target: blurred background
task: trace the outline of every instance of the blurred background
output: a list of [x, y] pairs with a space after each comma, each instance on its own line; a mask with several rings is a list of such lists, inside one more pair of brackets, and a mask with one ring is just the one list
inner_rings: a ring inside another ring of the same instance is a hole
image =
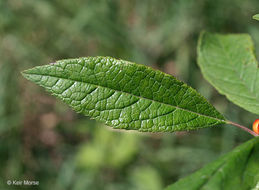
[[[198, 169], [222, 155], [230, 151], [239, 144], [251, 138], [250, 135], [232, 126], [221, 126], [189, 132], [168, 133], [162, 134], [141, 133], [129, 131], [116, 131], [100, 123], [74, 112], [67, 106], [47, 93], [41, 88], [24, 79], [20, 74], [22, 70], [52, 62], [61, 59], [101, 55], [119, 58], [150, 66], [173, 75], [196, 89], [212, 103], [228, 119], [250, 127], [257, 116], [251, 114], [229, 102], [225, 97], [220, 95], [209, 83], [204, 80], [196, 63], [196, 49], [197, 41], [200, 31], [204, 30], [223, 33], [250, 33], [258, 47], [259, 41], [259, 23], [253, 20], [252, 15], [259, 12], [259, 0], [241, 0], [166, 0], [162, 1], [154, 0], [145, 1], [129, 0], [87, 0], [0, 0], [0, 185], [0, 189], [20, 189], [25, 187], [19, 186], [6, 186], [6, 180], [38, 180], [40, 185], [31, 189], [79, 190], [83, 189], [100, 190], [131, 190], [135, 189], [144, 190], [159, 190]], [[259, 56], [259, 47], [255, 53]]]

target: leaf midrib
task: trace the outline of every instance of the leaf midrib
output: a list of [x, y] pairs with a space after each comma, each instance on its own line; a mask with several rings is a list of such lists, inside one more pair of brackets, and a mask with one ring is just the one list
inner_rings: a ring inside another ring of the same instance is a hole
[[178, 109], [191, 113], [201, 116], [216, 120], [220, 122], [226, 123], [226, 121], [221, 119], [210, 116], [209, 116], [199, 113], [182, 108], [169, 104], [155, 100], [150, 99], [145, 97], [138, 96], [130, 93], [119, 90], [113, 89], [109, 87], [99, 85], [85, 82], [85, 81], [76, 80], [74, 79], [70, 79], [63, 77], [59, 77], [51, 75], [43, 74], [31, 73], [27, 74], [26, 71], [24, 71], [25, 75], [33, 75], [46, 76], [51, 77], [58, 78], [71, 81], [84, 83], [96, 86], [96, 87], [100, 87], [105, 88], [119, 92], [131, 95], [136, 97], [140, 99], [143, 99], [148, 100], [153, 102], [157, 102], [161, 104], [173, 107], [177, 109]]

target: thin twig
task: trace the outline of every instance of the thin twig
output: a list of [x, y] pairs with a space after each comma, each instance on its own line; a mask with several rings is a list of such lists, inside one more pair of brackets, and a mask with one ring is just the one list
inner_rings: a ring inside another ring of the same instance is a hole
[[253, 131], [246, 127], [236, 123], [229, 121], [227, 121], [228, 124], [238, 127], [247, 132], [256, 137], [257, 136], [259, 136], [258, 134], [257, 134]]

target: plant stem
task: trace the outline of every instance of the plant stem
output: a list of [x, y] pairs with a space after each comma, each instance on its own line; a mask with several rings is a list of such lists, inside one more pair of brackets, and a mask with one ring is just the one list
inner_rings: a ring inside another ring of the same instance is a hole
[[257, 134], [253, 131], [246, 127], [236, 123], [229, 121], [227, 121], [227, 125], [228, 124], [238, 127], [247, 132], [256, 137], [257, 136], [259, 136], [258, 134]]

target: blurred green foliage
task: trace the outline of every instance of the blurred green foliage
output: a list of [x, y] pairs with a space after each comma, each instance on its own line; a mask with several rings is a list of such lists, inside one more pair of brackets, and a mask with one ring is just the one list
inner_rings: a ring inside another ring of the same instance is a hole
[[211, 128], [188, 133], [183, 132], [170, 134], [144, 134], [128, 132], [118, 132], [105, 127], [101, 124], [73, 112], [69, 108], [46, 93], [40, 88], [30, 83], [21, 77], [20, 71], [38, 65], [46, 64], [59, 59], [98, 55], [111, 56], [147, 65], [174, 75], [198, 90], [202, 94], [221, 112], [229, 119], [243, 124], [250, 127], [256, 116], [245, 111], [229, 102], [225, 97], [219, 95], [202, 77], [196, 63], [196, 48], [198, 35], [201, 30], [229, 33], [250, 33], [255, 41], [255, 45], [259, 44], [259, 24], [251, 17], [259, 11], [259, 0], [242, 1], [220, 0], [213, 1], [203, 0], [128, 1], [108, 0], [99, 1], [67, 0], [0, 0], [0, 161], [0, 189], [18, 189], [22, 187], [6, 186], [6, 180], [37, 180], [41, 183], [37, 189], [77, 189], [160, 189], [182, 177], [187, 175], [223, 154], [229, 151], [238, 144], [247, 140], [250, 136], [241, 131], [230, 126]]

